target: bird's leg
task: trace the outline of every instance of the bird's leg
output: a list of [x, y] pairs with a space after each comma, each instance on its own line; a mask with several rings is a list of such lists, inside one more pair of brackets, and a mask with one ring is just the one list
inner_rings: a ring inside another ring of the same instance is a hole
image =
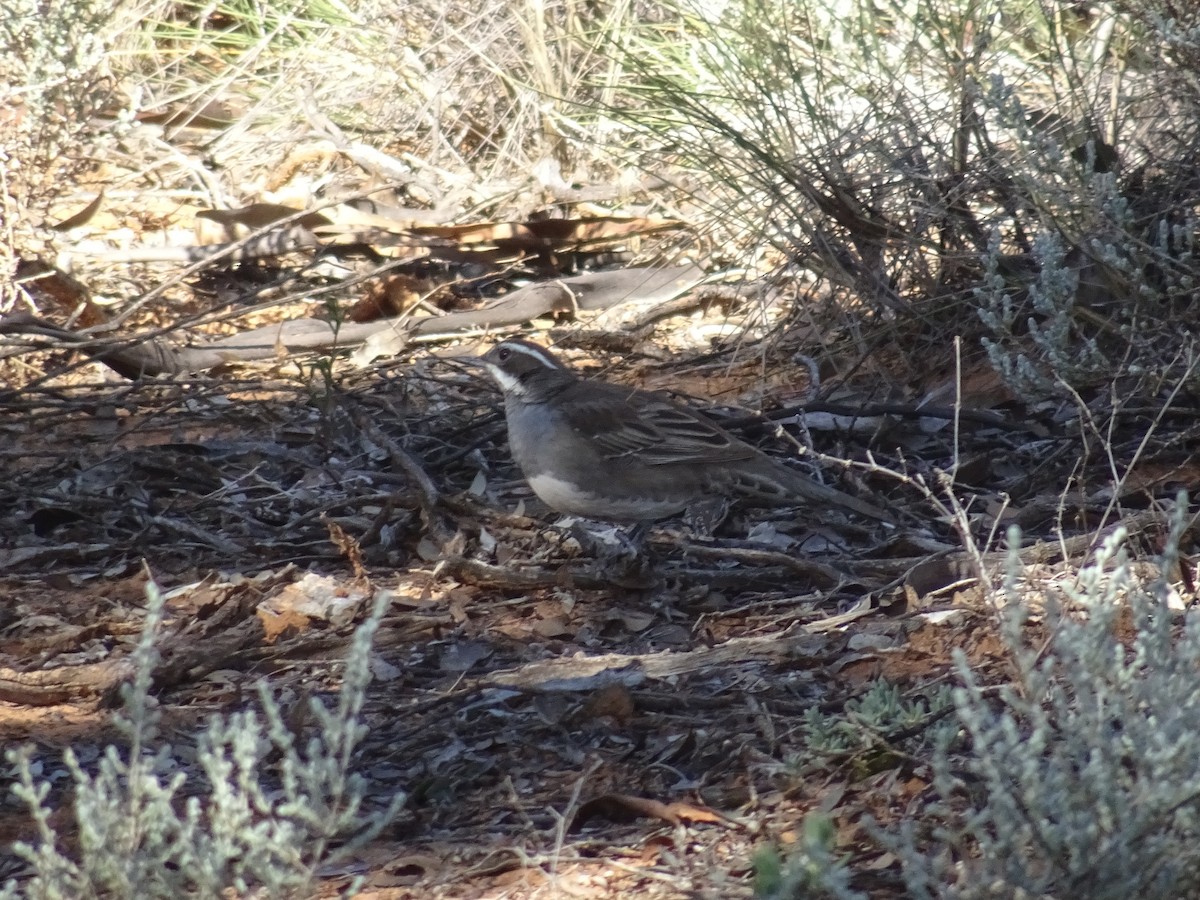
[[732, 504], [728, 498], [717, 496], [711, 496], [690, 504], [683, 514], [684, 523], [699, 537], [711, 537], [727, 517]]
[[598, 558], [612, 558], [618, 556], [637, 557], [644, 549], [649, 530], [649, 523], [638, 523], [628, 530], [614, 526], [606, 526], [602, 532], [588, 527], [586, 520], [575, 520], [569, 525], [567, 530], [577, 541], [583, 550]]
[[650, 531], [651, 523], [643, 521], [637, 523], [627, 530], [617, 529], [616, 534], [618, 542], [631, 555], [636, 556], [648, 550], [647, 541]]
[[646, 542], [651, 526], [649, 522], [638, 523], [627, 530], [614, 527], [601, 534], [589, 529], [583, 522], [577, 522], [569, 526], [573, 535], [584, 549], [594, 557], [596, 566], [606, 580], [625, 587], [645, 587], [656, 579], [653, 574], [658, 562], [657, 557]]

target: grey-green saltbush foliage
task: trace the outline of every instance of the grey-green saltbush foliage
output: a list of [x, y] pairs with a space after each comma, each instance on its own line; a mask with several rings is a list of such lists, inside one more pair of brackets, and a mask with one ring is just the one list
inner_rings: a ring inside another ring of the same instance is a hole
[[806, 817], [801, 828], [800, 839], [785, 858], [773, 847], [764, 847], [756, 852], [754, 860], [754, 897], [758, 900], [793, 900], [804, 897], [827, 897], [836, 900], [865, 900], [866, 895], [852, 890], [850, 886], [852, 874], [844, 856], [836, 853], [836, 830], [832, 821], [825, 813], [813, 812]]
[[1019, 307], [999, 270], [1001, 255], [999, 234], [993, 235], [986, 258], [986, 273], [983, 285], [974, 291], [980, 305], [977, 313], [995, 337], [983, 337], [982, 343], [996, 372], [1018, 395], [1036, 399], [1062, 395], [1062, 385], [1082, 386], [1099, 378], [1110, 378], [1117, 369], [1103, 354], [1093, 339], [1083, 337], [1074, 326], [1073, 313], [1079, 280], [1078, 271], [1066, 265], [1062, 246], [1055, 235], [1043, 233], [1034, 240], [1034, 257], [1039, 267], [1039, 278], [1028, 289], [1031, 305], [1038, 316], [1027, 319], [1028, 336], [1038, 354], [1033, 358], [1015, 349], [1023, 340], [1014, 336]]
[[[34, 876], [21, 885], [9, 882], [0, 897], [57, 898], [218, 898], [228, 889], [257, 896], [301, 896], [313, 886], [316, 870], [351, 852], [376, 835], [400, 810], [405, 797], [398, 795], [381, 812], [363, 813], [364, 779], [350, 772], [352, 751], [367, 731], [359, 719], [367, 684], [370, 644], [388, 600], [380, 591], [369, 617], [357, 630], [346, 663], [343, 689], [333, 710], [314, 698], [311, 702], [316, 734], [302, 750], [284, 725], [279, 704], [266, 687], [259, 686], [260, 709], [214, 717], [200, 738], [196, 756], [208, 794], [180, 800], [190, 779], [158, 732], [160, 716], [149, 690], [157, 654], [153, 643], [162, 619], [163, 596], [151, 582], [146, 623], [132, 660], [135, 674], [115, 723], [127, 738], [128, 748], [107, 747], [94, 774], [85, 773], [70, 749], [63, 755], [74, 782], [78, 851], [70, 856], [59, 849], [46, 801], [50, 784], [34, 782], [28, 748], [6, 754], [17, 773], [16, 795], [29, 805], [39, 835], [36, 844], [18, 843], [12, 848], [32, 866]], [[259, 774], [268, 756], [277, 787], [268, 788]]]
[[[949, 692], [944, 689], [935, 690], [927, 697], [905, 698], [898, 686], [883, 679], [877, 679], [860, 698], [846, 702], [844, 713], [825, 715], [815, 705], [805, 712], [806, 753], [836, 753], [868, 748], [898, 732], [918, 725], [931, 716], [946, 709], [951, 703]], [[923, 736], [936, 741], [936, 733], [945, 726], [941, 723], [934, 723], [931, 733]]]
[[[965, 761], [940, 752], [934, 782], [943, 803], [932, 810], [934, 826], [909, 824], [899, 837], [886, 838], [902, 861], [909, 897], [938, 897], [1169, 898], [1191, 896], [1200, 888], [1200, 616], [1194, 609], [1178, 628], [1166, 604], [1167, 576], [1175, 562], [1187, 512], [1186, 496], [1180, 495], [1158, 582], [1147, 586], [1132, 578], [1120, 530], [1107, 540], [1071, 587], [1047, 589], [1044, 628], [1050, 643], [1022, 636], [1023, 608], [1015, 590], [1019, 562], [1011, 555], [1005, 634], [1018, 675], [997, 697], [984, 691], [961, 653], [955, 663], [965, 685], [955, 692], [956, 712], [973, 748]], [[1124, 644], [1120, 637], [1130, 621], [1133, 636]], [[1014, 528], [1008, 546], [1020, 546]]]

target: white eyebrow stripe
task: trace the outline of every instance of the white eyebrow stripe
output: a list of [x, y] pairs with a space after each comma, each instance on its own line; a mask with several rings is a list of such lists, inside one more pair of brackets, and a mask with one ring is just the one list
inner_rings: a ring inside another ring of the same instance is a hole
[[560, 369], [566, 368], [543, 348], [534, 345], [514, 342], [509, 342], [501, 345], [514, 352], [519, 352], [538, 360], [545, 368]]

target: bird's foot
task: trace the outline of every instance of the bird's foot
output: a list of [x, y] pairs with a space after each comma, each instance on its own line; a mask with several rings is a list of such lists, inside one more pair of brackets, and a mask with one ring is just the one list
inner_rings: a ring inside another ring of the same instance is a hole
[[685, 524], [692, 530], [695, 535], [702, 537], [711, 537], [727, 518], [732, 505], [728, 498], [720, 497], [709, 497], [691, 504], [685, 511], [682, 518]]
[[648, 586], [656, 581], [655, 574], [658, 562], [657, 556], [647, 543], [650, 527], [649, 523], [640, 523], [627, 530], [611, 526], [598, 531], [589, 529], [580, 521], [571, 526], [571, 532], [585, 552], [595, 558], [595, 568], [603, 579], [623, 587], [639, 588]]

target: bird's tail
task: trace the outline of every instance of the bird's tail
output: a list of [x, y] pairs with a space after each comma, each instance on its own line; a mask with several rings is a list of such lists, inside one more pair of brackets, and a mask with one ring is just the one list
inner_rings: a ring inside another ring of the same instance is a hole
[[769, 501], [774, 504], [784, 504], [790, 501], [800, 501], [827, 506], [837, 506], [864, 516], [895, 525], [895, 518], [876, 506], [831, 487], [819, 483], [804, 475], [768, 458], [764, 458], [763, 472], [750, 470], [736, 473], [735, 480], [738, 491], [749, 497]]

